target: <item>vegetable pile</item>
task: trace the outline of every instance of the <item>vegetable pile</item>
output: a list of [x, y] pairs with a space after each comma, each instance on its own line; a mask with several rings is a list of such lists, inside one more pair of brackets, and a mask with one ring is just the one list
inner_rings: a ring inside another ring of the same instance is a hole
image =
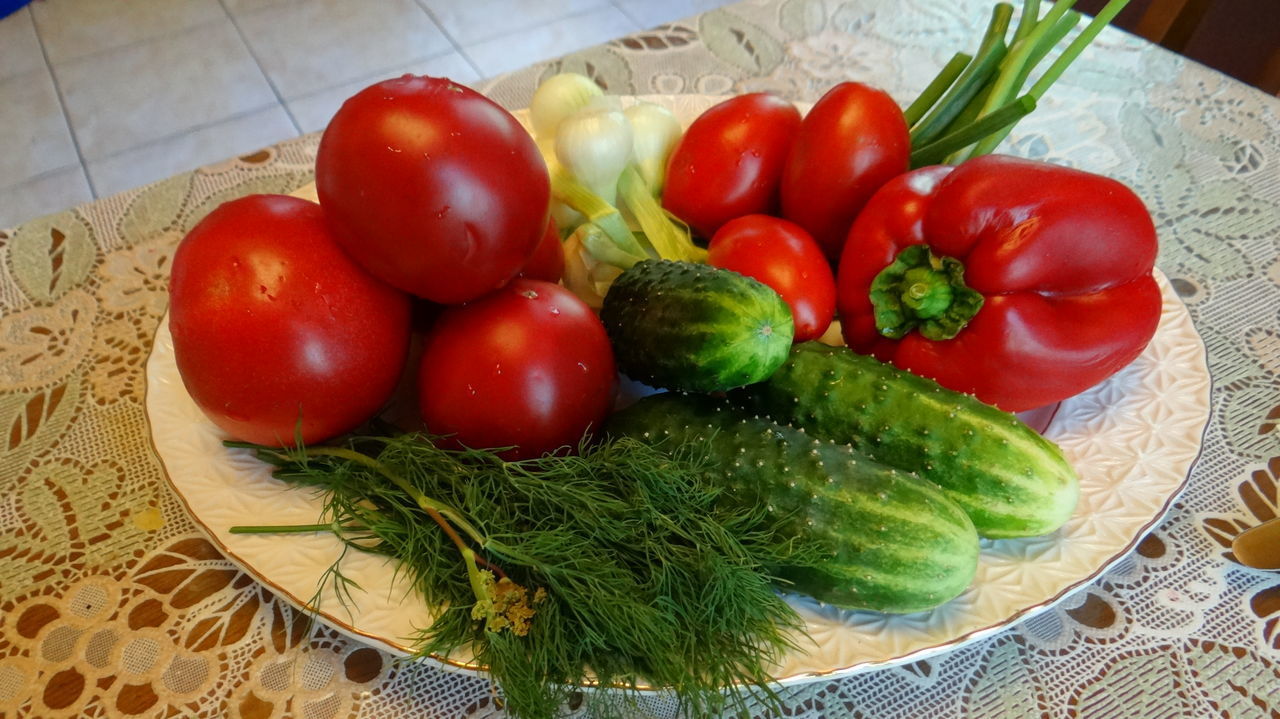
[[[885, 91], [854, 81], [837, 84], [806, 113], [772, 94], [743, 94], [713, 106], [684, 128], [666, 107], [608, 96], [588, 78], [567, 73], [545, 79], [529, 105], [532, 132], [489, 98], [447, 79], [407, 76], [375, 84], [347, 100], [323, 134], [315, 167], [319, 203], [260, 194], [225, 203], [192, 228], [174, 256], [170, 317], [177, 366], [190, 395], [235, 446], [273, 464], [278, 479], [322, 493], [325, 510], [313, 525], [239, 527], [239, 533], [332, 532], [349, 549], [391, 555], [437, 613], [416, 639], [421, 653], [448, 657], [468, 648], [488, 670], [510, 711], [522, 717], [556, 716], [574, 686], [595, 682], [625, 690], [588, 693], [598, 710], [623, 716], [640, 685], [668, 687], [695, 716], [745, 701], [732, 685], [770, 699], [770, 669], [803, 630], [782, 592], [800, 593], [843, 608], [902, 613], [929, 610], [965, 592], [979, 562], [979, 538], [1031, 537], [1057, 531], [1075, 511], [1078, 477], [1059, 449], [1011, 413], [1054, 405], [1102, 381], [1136, 358], [1156, 331], [1161, 297], [1152, 275], [1157, 243], [1150, 216], [1132, 190], [1098, 174], [990, 153], [1126, 0], [1115, 0], [1035, 78], [1035, 70], [1081, 19], [1065, 0], [1040, 18], [1038, 0], [1025, 0], [1015, 29], [1011, 5], [998, 4], [977, 52], [957, 55], [905, 110]], [[325, 578], [350, 596], [339, 560]], [[407, 399], [416, 416], [384, 410]]]

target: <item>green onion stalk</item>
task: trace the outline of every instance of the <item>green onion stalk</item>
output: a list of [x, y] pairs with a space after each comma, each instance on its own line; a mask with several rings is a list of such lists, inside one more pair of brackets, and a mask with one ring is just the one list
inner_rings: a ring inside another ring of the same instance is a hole
[[1032, 81], [1038, 67], [1081, 21], [1081, 13], [1072, 10], [1075, 0], [1059, 0], [1041, 17], [1039, 0], [1023, 0], [1021, 14], [1011, 33], [1013, 5], [1001, 1], [995, 7], [975, 54], [956, 53], [904, 112], [910, 131], [912, 168], [941, 163], [953, 164], [994, 151], [1020, 120], [1032, 111], [1051, 86], [1112, 19], [1128, 4], [1129, 0], [1111, 0]]

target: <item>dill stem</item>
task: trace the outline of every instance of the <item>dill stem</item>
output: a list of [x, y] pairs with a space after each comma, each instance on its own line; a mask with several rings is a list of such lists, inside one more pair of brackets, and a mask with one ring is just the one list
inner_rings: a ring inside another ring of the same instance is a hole
[[474, 564], [482, 565], [500, 577], [506, 577], [505, 573], [498, 567], [472, 551], [455, 529], [454, 524], [470, 537], [476, 544], [483, 548], [486, 544], [486, 538], [456, 511], [449, 506], [429, 498], [405, 479], [377, 460], [357, 451], [340, 447], [311, 447], [304, 450], [307, 455], [331, 456], [349, 460], [373, 469], [414, 499], [418, 506], [431, 517], [464, 556], [471, 555]]
[[332, 456], [350, 460], [375, 470], [415, 500], [419, 507], [441, 521], [445, 518], [456, 525], [474, 541], [482, 547], [485, 543], [485, 537], [476, 529], [460, 516], [458, 512], [449, 506], [428, 497], [406, 480], [394, 472], [384, 464], [369, 456], [350, 449], [339, 447], [311, 447], [304, 450], [307, 455]]
[[267, 534], [300, 533], [331, 532], [339, 528], [332, 523], [323, 523], [321, 524], [286, 525], [239, 525], [231, 527], [228, 531], [233, 534]]

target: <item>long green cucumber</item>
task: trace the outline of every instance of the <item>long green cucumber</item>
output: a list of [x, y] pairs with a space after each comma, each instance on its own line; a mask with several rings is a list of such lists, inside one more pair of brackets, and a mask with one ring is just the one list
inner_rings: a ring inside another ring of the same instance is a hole
[[734, 401], [819, 437], [846, 444], [885, 464], [916, 473], [938, 485], [968, 513], [980, 535], [990, 538], [1034, 537], [1057, 530], [1072, 515], [1078, 498], [1078, 477], [1057, 446], [1008, 413], [925, 379], [842, 347], [832, 347], [814, 342], [794, 346], [787, 361], [764, 382], [734, 393]]
[[707, 450], [710, 463], [706, 469], [724, 489], [721, 500], [764, 509], [773, 517], [775, 530], [796, 540], [797, 546], [818, 547], [818, 556], [781, 564], [773, 571], [791, 584], [783, 587], [840, 607], [899, 613], [922, 611], [946, 602], [968, 588], [976, 571], [979, 548], [977, 535], [967, 515], [931, 483], [867, 459], [851, 449], [747, 413], [722, 400], [706, 396], [666, 393], [649, 396], [612, 416], [605, 429], [611, 434], [678, 446], [693, 443]]

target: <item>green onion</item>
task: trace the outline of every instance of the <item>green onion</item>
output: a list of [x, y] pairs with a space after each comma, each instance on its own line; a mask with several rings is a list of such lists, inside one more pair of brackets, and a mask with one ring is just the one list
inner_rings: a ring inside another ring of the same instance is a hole
[[1036, 99], [1028, 94], [966, 126], [960, 128], [940, 138], [932, 143], [913, 149], [910, 158], [910, 163], [913, 168], [940, 163], [944, 158], [982, 138], [987, 137], [1011, 127], [1020, 119], [1035, 109]]
[[915, 125], [952, 85], [972, 59], [970, 55], [963, 53], [956, 53], [933, 80], [903, 113], [909, 127]]
[[1080, 21], [1082, 15], [1071, 8], [1076, 0], [1060, 0], [1042, 17], [1038, 17], [1041, 0], [1023, 0], [1021, 15], [1007, 47], [1005, 38], [1013, 8], [1007, 2], [996, 5], [977, 52], [961, 71], [956, 71], [964, 54], [954, 56], [929, 86], [903, 112], [910, 128], [913, 167], [945, 161], [955, 163], [993, 151], [1010, 132], [1020, 118], [1029, 112], [1097, 35], [1128, 4], [1129, 0], [1110, 0], [1094, 19], [1075, 37], [1028, 89], [1024, 87], [1036, 68]]
[[1012, 6], [1007, 3], [999, 3], [993, 8], [992, 16], [977, 53], [951, 88], [924, 118], [911, 131], [911, 145], [927, 144], [940, 135], [971, 99], [978, 94], [996, 71], [1007, 51], [1004, 39], [1012, 13]]
[[623, 171], [619, 181], [619, 193], [623, 203], [636, 219], [645, 237], [661, 259], [697, 262], [705, 262], [707, 251], [695, 245], [690, 238], [687, 227], [678, 226], [661, 206], [634, 165]]
[[606, 233], [621, 253], [643, 259], [647, 254], [634, 236], [617, 207], [607, 202], [573, 177], [569, 172], [562, 169], [551, 176], [551, 192], [554, 197], [585, 216], [587, 222], [594, 224]]

